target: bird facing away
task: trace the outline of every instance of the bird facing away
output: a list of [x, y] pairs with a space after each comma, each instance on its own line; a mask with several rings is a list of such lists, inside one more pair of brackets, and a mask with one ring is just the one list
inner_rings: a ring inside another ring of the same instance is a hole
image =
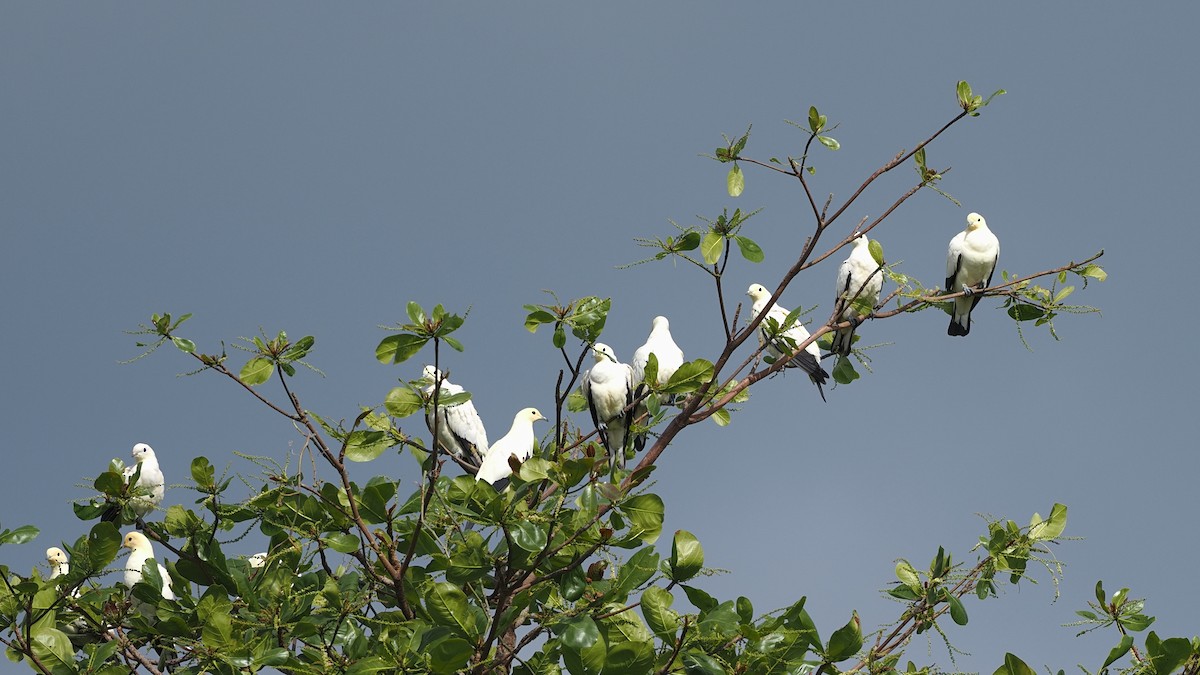
[[[752, 284], [746, 294], [754, 301], [751, 308], [752, 318], [757, 318], [764, 310], [768, 313], [760, 325], [760, 340], [767, 343], [765, 353], [776, 360], [791, 354], [794, 350], [783, 338], [789, 338], [797, 345], [808, 339], [811, 334], [797, 321], [781, 333], [774, 334], [767, 322], [773, 318], [781, 329], [791, 311], [774, 304], [768, 310], [766, 306], [772, 294], [761, 284]], [[815, 341], [806, 346], [800, 353], [789, 360], [784, 368], [801, 368], [817, 387], [822, 400], [826, 400], [823, 391], [823, 385], [830, 375], [819, 365], [820, 353]]]
[[546, 419], [536, 408], [526, 408], [519, 411], [515, 416], [511, 427], [507, 434], [492, 445], [484, 457], [476, 476], [477, 480], [483, 480], [495, 486], [497, 482], [507, 478], [512, 472], [509, 462], [510, 455], [522, 463], [532, 456], [535, 437], [532, 426], [534, 421]]
[[636, 385], [644, 381], [646, 367], [651, 353], [656, 356], [658, 367], [656, 382], [660, 386], [665, 385], [684, 361], [684, 354], [675, 342], [670, 332], [668, 319], [663, 316], [656, 316], [652, 322], [652, 328], [645, 343], [635, 351], [632, 361], [633, 379]]
[[[124, 583], [127, 587], [131, 588], [143, 578], [142, 570], [146, 561], [154, 559], [154, 551], [151, 543], [145, 535], [136, 531], [127, 534], [123, 541], [122, 546], [131, 550], [125, 565]], [[158, 562], [158, 570], [163, 582], [162, 591], [162, 597], [173, 601], [176, 597], [171, 586], [171, 580], [166, 568]]]
[[634, 372], [631, 366], [617, 361], [613, 349], [604, 343], [596, 343], [593, 347], [595, 363], [582, 379], [581, 389], [588, 406], [593, 423], [613, 465], [624, 466], [626, 442], [632, 415], [626, 412], [633, 401], [634, 391]]
[[51, 547], [46, 550], [46, 557], [51, 569], [50, 580], [65, 575], [69, 573], [69, 562], [66, 554], [62, 549], [55, 547]]
[[1000, 247], [998, 239], [989, 229], [983, 217], [973, 212], [967, 216], [967, 227], [951, 239], [948, 249], [945, 288], [948, 293], [964, 292], [965, 296], [953, 299], [954, 307], [947, 334], [951, 336], [964, 336], [969, 335], [972, 311], [983, 296], [974, 296], [974, 291], [989, 287], [997, 263]]
[[[443, 450], [473, 467], [479, 467], [488, 451], [488, 444], [485, 427], [472, 402], [470, 400], [451, 406], [438, 405], [435, 412], [427, 410], [426, 421], [431, 433], [434, 433], [436, 414], [436, 427], [437, 443]], [[439, 398], [464, 392], [463, 387], [450, 383], [440, 371], [431, 365], [426, 365], [423, 372], [423, 379], [429, 383], [424, 390], [427, 396], [432, 397], [436, 383], [441, 380]]]
[[863, 317], [854, 307], [855, 302], [867, 302], [873, 307], [878, 301], [882, 286], [883, 276], [877, 263], [869, 251], [869, 240], [866, 235], [860, 235], [853, 243], [851, 253], [839, 268], [836, 284], [837, 297], [835, 306], [843, 308], [838, 315], [838, 321], [851, 321], [850, 327], [835, 332], [832, 341], [832, 352], [841, 356], [850, 355], [855, 330]]

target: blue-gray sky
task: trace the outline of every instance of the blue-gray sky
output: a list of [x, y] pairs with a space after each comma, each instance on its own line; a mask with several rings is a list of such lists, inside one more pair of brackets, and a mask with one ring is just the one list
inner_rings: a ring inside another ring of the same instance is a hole
[[[1200, 57], [1192, 34], [1197, 8], [1123, 3], [1009, 5], [864, 3], [754, 5], [616, 2], [591, 4], [6, 4], [0, 11], [0, 209], [6, 399], [0, 411], [8, 469], [0, 505], [3, 526], [34, 523], [44, 532], [34, 545], [4, 551], [3, 562], [27, 571], [48, 547], [87, 531], [69, 510], [81, 482], [141, 440], [156, 447], [169, 480], [183, 481], [193, 455], [252, 474], [234, 452], [283, 457], [298, 444], [290, 426], [217, 377], [176, 378], [193, 364], [169, 350], [129, 366], [116, 363], [137, 353], [128, 330], [155, 312], [195, 313], [184, 332], [206, 351], [260, 330], [318, 337], [312, 360], [328, 377], [301, 374], [296, 387], [308, 407], [334, 419], [379, 403], [398, 378], [415, 378], [422, 360], [393, 368], [376, 363], [372, 349], [409, 300], [471, 313], [460, 335], [468, 350], [447, 356], [455, 381], [469, 388], [494, 438], [526, 404], [550, 409], [558, 359], [545, 335], [523, 329], [523, 304], [593, 294], [614, 298], [604, 339], [625, 359], [643, 341], [653, 315], [666, 314], [687, 357], [714, 356], [720, 326], [709, 280], [683, 264], [614, 268], [645, 256], [633, 241], [737, 207], [763, 210], [745, 230], [767, 250], [763, 265], [731, 264], [727, 286], [739, 295], [752, 281], [774, 286], [812, 226], [796, 183], [747, 167], [747, 189], [737, 201], [724, 194], [724, 167], [700, 156], [754, 123], [747, 155], [763, 158], [799, 153], [804, 136], [782, 120], [803, 120], [810, 104], [828, 115], [843, 149], [814, 152], [814, 190], [844, 198], [875, 168], [955, 115], [954, 82], [966, 78], [980, 93], [1010, 92], [929, 148], [930, 165], [952, 168], [943, 185], [964, 207], [927, 192], [915, 197], [873, 234], [906, 272], [934, 285], [942, 278], [946, 241], [978, 210], [1002, 240], [1001, 268], [1025, 274], [1105, 250], [1110, 279], [1074, 296], [1105, 313], [1059, 319], [1060, 342], [1030, 330], [1028, 352], [993, 299], [980, 304], [969, 339], [947, 338], [944, 314], [929, 312], [865, 325], [863, 343], [895, 343], [873, 351], [875, 373], [820, 400], [799, 375], [763, 382], [726, 429], [705, 425], [682, 434], [661, 460], [655, 488], [667, 502], [666, 534], [683, 527], [701, 538], [709, 565], [730, 571], [700, 584], [722, 600], [746, 594], [762, 612], [803, 596], [826, 636], [857, 610], [868, 630], [897, 618], [900, 607], [879, 598], [900, 556], [924, 567], [941, 544], [962, 558], [985, 526], [978, 512], [1024, 521], [1058, 501], [1070, 505], [1069, 534], [1085, 538], [1054, 549], [1068, 565], [1058, 602], [1044, 571], [997, 601], [969, 602], [970, 625], [950, 630], [961, 669], [991, 672], [1011, 650], [1036, 667], [1097, 669], [1115, 635], [1076, 639], [1069, 623], [1098, 579], [1146, 598], [1160, 635], [1192, 635], [1200, 591], [1194, 579], [1197, 454], [1189, 255], [1200, 243], [1183, 205], [1195, 179], [1197, 92], [1185, 75]], [[878, 216], [916, 177], [906, 166], [885, 177], [839, 221], [839, 237], [863, 216]], [[795, 280], [782, 303], [829, 306], [838, 255]], [[354, 471], [416, 480], [412, 459], [390, 455]], [[953, 668], [943, 646], [916, 643], [909, 657]], [[264, 546], [254, 533], [230, 548], [245, 555]], [[167, 503], [192, 504], [191, 492], [168, 490]]]

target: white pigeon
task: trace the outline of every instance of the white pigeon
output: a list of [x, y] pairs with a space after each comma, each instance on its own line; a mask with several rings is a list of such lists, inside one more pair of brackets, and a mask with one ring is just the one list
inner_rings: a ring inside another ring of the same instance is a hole
[[[426, 419], [429, 430], [433, 433], [436, 413], [437, 435], [437, 443], [444, 450], [474, 467], [478, 467], [489, 449], [485, 428], [472, 402], [469, 400], [460, 404], [450, 406], [438, 405], [435, 412], [426, 412]], [[463, 387], [449, 382], [440, 371], [431, 365], [426, 365], [423, 372], [423, 379], [430, 383], [424, 389], [427, 396], [431, 397], [437, 382], [441, 381], [439, 398], [464, 392]]]
[[[125, 564], [124, 583], [127, 587], [131, 588], [143, 578], [142, 572], [145, 562], [154, 558], [154, 552], [150, 540], [142, 533], [134, 531], [126, 535], [122, 543], [123, 547], [130, 549], [130, 553]], [[171, 586], [171, 579], [166, 569], [162, 564], [158, 562], [158, 569], [163, 582], [162, 591], [162, 597], [171, 601], [177, 598]]]
[[863, 317], [853, 307], [854, 300], [869, 302], [872, 307], [877, 303], [882, 287], [883, 275], [869, 250], [869, 240], [866, 235], [860, 235], [853, 243], [850, 255], [841, 265], [838, 272], [836, 286], [836, 306], [844, 307], [838, 315], [838, 321], [851, 321], [851, 327], [835, 331], [832, 341], [832, 352], [842, 356], [850, 355], [855, 330]]
[[973, 212], [967, 216], [967, 228], [951, 239], [948, 249], [945, 288], [948, 293], [965, 292], [965, 296], [953, 299], [954, 309], [947, 333], [951, 336], [965, 336], [969, 334], [971, 312], [983, 296], [973, 296], [975, 291], [989, 286], [997, 263], [1000, 247], [998, 239], [989, 229], [983, 217]]
[[[767, 309], [766, 305], [772, 293], [760, 284], [752, 284], [746, 294], [754, 301], [751, 310], [753, 319], [766, 310], [767, 316], [760, 325], [760, 341], [767, 341], [765, 353], [776, 360], [790, 354], [794, 350], [781, 337], [788, 337], [798, 345], [809, 338], [810, 334], [799, 321], [795, 322], [780, 335], [773, 335], [768, 323], [768, 319], [774, 319], [781, 328], [791, 311], [776, 304]], [[820, 353], [815, 340], [786, 364], [785, 368], [801, 368], [816, 385], [823, 401], [826, 401], [822, 386], [827, 380], [829, 375], [820, 365]]]
[[593, 347], [595, 364], [582, 378], [581, 390], [589, 409], [593, 423], [599, 434], [600, 440], [609, 453], [611, 463], [624, 467], [625, 462], [625, 448], [632, 415], [627, 410], [633, 401], [635, 381], [633, 367], [618, 361], [612, 348], [602, 343], [596, 343]]
[[[140, 518], [151, 512], [162, 503], [164, 497], [165, 479], [153, 449], [146, 443], [136, 443], [130, 452], [136, 463], [124, 467], [123, 475], [127, 483], [140, 466], [141, 470], [136, 486], [141, 494], [129, 500], [129, 504], [135, 515]], [[102, 517], [102, 521], [117, 521], [120, 516], [120, 508], [114, 504]]]
[[684, 354], [674, 341], [670, 332], [668, 319], [663, 316], [656, 316], [652, 322], [652, 328], [645, 343], [635, 351], [631, 362], [635, 385], [644, 381], [645, 369], [651, 354], [656, 356], [658, 365], [657, 384], [662, 387], [684, 362]]
[[507, 479], [512, 472], [508, 462], [510, 457], [515, 457], [519, 461], [524, 462], [532, 456], [535, 437], [532, 426], [534, 421], [546, 419], [536, 408], [526, 408], [519, 411], [515, 416], [511, 427], [507, 434], [492, 445], [483, 460], [476, 476], [477, 480], [483, 480], [493, 485], [502, 480]]
[[[46, 557], [51, 569], [50, 579], [52, 580], [68, 574], [70, 569], [69, 560], [65, 552], [56, 546], [46, 549]], [[82, 640], [84, 635], [88, 633], [88, 624], [86, 620], [80, 618], [63, 624], [61, 628], [72, 640], [73, 644]], [[79, 598], [81, 594], [81, 589], [76, 587], [72, 593], [72, 598]]]
[[46, 557], [51, 569], [50, 579], [54, 579], [69, 573], [69, 562], [66, 554], [62, 549], [55, 547], [51, 547], [46, 550]]

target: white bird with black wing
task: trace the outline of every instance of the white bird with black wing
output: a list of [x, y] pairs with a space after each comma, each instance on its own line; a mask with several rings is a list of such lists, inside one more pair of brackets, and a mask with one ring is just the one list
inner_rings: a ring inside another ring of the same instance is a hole
[[955, 298], [953, 312], [947, 333], [951, 336], [964, 336], [969, 335], [972, 311], [983, 297], [974, 295], [974, 291], [989, 287], [997, 263], [1000, 247], [998, 239], [989, 229], [984, 218], [980, 214], [972, 212], [967, 217], [967, 227], [951, 239], [948, 249], [945, 286], [947, 293], [964, 292], [965, 296]]
[[631, 413], [627, 412], [634, 398], [634, 376], [632, 366], [618, 361], [612, 348], [601, 342], [592, 346], [595, 363], [582, 379], [581, 389], [588, 406], [594, 426], [614, 465], [624, 466], [626, 442], [630, 426]]
[[[432, 434], [436, 425], [437, 444], [444, 450], [472, 467], [479, 467], [488, 451], [488, 442], [485, 428], [473, 402], [469, 400], [455, 405], [442, 405], [440, 401], [435, 411], [427, 411], [426, 418], [427, 424]], [[426, 365], [423, 372], [423, 379], [429, 383], [424, 390], [427, 396], [432, 397], [436, 383], [440, 382], [439, 398], [464, 393], [464, 388], [451, 382], [437, 369], [431, 365]]]
[[850, 354], [855, 331], [864, 315], [855, 309], [855, 304], [863, 305], [868, 304], [872, 307], [878, 302], [882, 287], [883, 276], [879, 265], [871, 254], [869, 248], [869, 238], [865, 235], [860, 235], [853, 243], [850, 255], [839, 267], [836, 284], [836, 306], [842, 308], [837, 317], [839, 321], [850, 321], [850, 327], [838, 330], [833, 335], [831, 352], [845, 357]]
[[[766, 307], [772, 293], [760, 284], [752, 284], [746, 294], [754, 301], [751, 308], [752, 318], [756, 318], [766, 310], [766, 318], [759, 324], [760, 340], [768, 343], [764, 353], [776, 360], [791, 354], [794, 349], [783, 338], [789, 338], [797, 346], [809, 338], [810, 334], [798, 320], [780, 333], [773, 332], [768, 320], [773, 319], [780, 329], [784, 326], [790, 311], [776, 304]], [[830, 375], [820, 366], [820, 353], [815, 340], [789, 360], [785, 368], [799, 368], [805, 372], [817, 387], [824, 402], [823, 385]]]

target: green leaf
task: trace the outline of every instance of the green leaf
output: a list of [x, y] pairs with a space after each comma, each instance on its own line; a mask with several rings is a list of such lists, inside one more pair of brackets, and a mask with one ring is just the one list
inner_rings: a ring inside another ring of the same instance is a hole
[[201, 456], [193, 459], [190, 466], [191, 475], [194, 481], [198, 486], [205, 487], [214, 485], [215, 470], [212, 464], [206, 457]]
[[1052, 508], [1050, 516], [1047, 520], [1042, 521], [1039, 515], [1035, 513], [1034, 518], [1037, 522], [1031, 522], [1029, 536], [1035, 540], [1048, 540], [1056, 538], [1061, 535], [1065, 528], [1067, 516], [1067, 506], [1056, 503]]
[[589, 615], [579, 615], [559, 625], [564, 626], [561, 635], [560, 640], [564, 647], [577, 653], [594, 645], [601, 635], [594, 620]]
[[338, 552], [348, 554], [358, 551], [360, 547], [360, 543], [357, 537], [348, 533], [336, 532], [323, 534], [320, 539], [331, 548]]
[[679, 251], [687, 251], [694, 250], [699, 247], [701, 240], [701, 234], [696, 231], [689, 231], [678, 240], [674, 246], [674, 250]]
[[617, 505], [618, 511], [629, 519], [631, 524], [631, 535], [639, 537], [644, 543], [651, 544], [655, 542], [661, 533], [664, 514], [664, 505], [662, 499], [654, 494], [643, 494], [631, 498]]
[[386, 431], [369, 431], [359, 430], [351, 433], [346, 440], [346, 459], [355, 462], [365, 462], [372, 461], [382, 454], [392, 443]]
[[747, 144], [750, 133], [750, 129], [748, 128], [747, 132], [741, 137], [738, 140], [734, 145], [732, 149], [733, 156], [738, 157]]
[[99, 570], [103, 569], [116, 558], [123, 538], [113, 522], [101, 522], [92, 527], [88, 536], [88, 560], [92, 569]]
[[719, 603], [710, 595], [701, 589], [685, 585], [681, 585], [685, 592], [690, 603], [702, 612], [707, 612], [717, 607]]
[[835, 151], [840, 149], [840, 143], [836, 139], [827, 136], [820, 135], [816, 138], [821, 144], [830, 149]]
[[409, 301], [406, 306], [406, 312], [410, 320], [413, 324], [420, 325], [425, 323], [426, 317], [423, 308], [417, 303], [413, 301]]
[[834, 632], [830, 638], [824, 654], [829, 661], [836, 662], [850, 658], [862, 648], [863, 640], [858, 615], [854, 612], [850, 621], [845, 625]]
[[522, 520], [514, 525], [511, 529], [512, 542], [519, 548], [530, 553], [535, 553], [540, 551], [545, 547], [547, 538], [544, 528], [537, 524], [527, 520]]
[[725, 238], [722, 234], [711, 231], [704, 235], [701, 247], [701, 253], [706, 263], [711, 264], [715, 264], [719, 259], [725, 242]]
[[744, 190], [745, 184], [744, 176], [738, 164], [735, 162], [732, 166], [727, 176], [727, 189], [729, 196], [735, 198], [741, 195]]
[[817, 134], [824, 128], [825, 120], [824, 116], [821, 116], [815, 106], [810, 106], [808, 117], [809, 127], [813, 134]]
[[962, 626], [968, 624], [968, 618], [966, 610], [959, 598], [951, 594], [947, 596], [946, 600], [950, 608], [951, 619], [958, 625]]
[[420, 351], [427, 342], [427, 338], [411, 334], [399, 334], [386, 337], [379, 344], [376, 349], [376, 357], [382, 364], [396, 364], [404, 362]]
[[478, 637], [477, 626], [466, 596], [462, 589], [452, 583], [443, 581], [433, 585], [426, 599], [426, 606], [431, 617], [437, 625], [448, 627], [457, 633], [469, 638]]
[[552, 343], [555, 348], [562, 349], [565, 345], [566, 339], [565, 332], [560, 324], [555, 329], [552, 338]]
[[1137, 632], [1144, 630], [1155, 621], [1155, 617], [1148, 616], [1143, 614], [1134, 614], [1132, 615], [1123, 616], [1120, 620], [1121, 625], [1127, 630]]
[[729, 425], [731, 417], [729, 411], [723, 408], [714, 412], [711, 418], [717, 425], [723, 427]]
[[373, 656], [356, 661], [350, 668], [346, 670], [346, 675], [369, 675], [380, 672], [394, 670], [396, 664], [394, 660], [386, 659], [377, 656]]
[[916, 592], [920, 592], [922, 588], [918, 574], [914, 567], [908, 561], [901, 559], [896, 565], [895, 572], [898, 579], [908, 588]]
[[422, 652], [428, 655], [433, 672], [442, 673], [460, 672], [463, 667], [467, 665], [474, 650], [470, 642], [462, 638], [456, 637], [445, 638], [425, 647]]
[[743, 596], [739, 596], [736, 601], [735, 606], [739, 617], [743, 623], [752, 624], [754, 615], [752, 602], [747, 598]]
[[663, 389], [664, 393], [688, 393], [696, 390], [705, 383], [711, 380], [714, 372], [712, 363], [703, 359], [693, 361], [682, 364], [671, 377]]
[[424, 403], [420, 394], [407, 387], [396, 387], [391, 390], [385, 399], [385, 408], [390, 415], [399, 418], [405, 418], [413, 414], [422, 408]]
[[1095, 278], [1099, 281], [1105, 281], [1107, 278], [1107, 273], [1100, 266], [1093, 264], [1088, 264], [1087, 266], [1076, 272], [1085, 277]]
[[868, 249], [872, 257], [876, 264], [882, 266], [885, 260], [882, 244], [877, 240], [869, 240]]
[[1153, 630], [1146, 636], [1146, 650], [1152, 666], [1152, 671], [1158, 675], [1169, 675], [1191, 655], [1191, 646], [1189, 641], [1183, 638], [1169, 638], [1162, 641]]
[[180, 350], [186, 353], [190, 354], [195, 352], [196, 347], [193, 341], [183, 338], [172, 337], [171, 339], [174, 345]]
[[672, 552], [668, 562], [669, 575], [672, 581], [683, 582], [692, 578], [703, 568], [704, 556], [702, 546], [696, 537], [691, 533], [685, 530], [676, 530], [672, 545]]
[[396, 493], [396, 483], [386, 480], [373, 480], [364, 488], [359, 504], [360, 512], [368, 524], [380, 524], [388, 521], [387, 504]]
[[642, 593], [640, 608], [650, 630], [667, 644], [674, 641], [680, 622], [679, 614], [670, 608], [674, 601], [674, 595], [668, 591], [656, 586], [652, 586]]
[[843, 356], [839, 356], [832, 372], [833, 379], [840, 384], [848, 384], [861, 377], [854, 368], [850, 358]]
[[734, 238], [743, 257], [747, 260], [754, 263], [759, 263], [763, 261], [765, 257], [762, 249], [756, 242], [746, 237], [739, 235], [735, 235]]
[[51, 625], [43, 624], [32, 630], [32, 639], [31, 649], [33, 653], [42, 663], [58, 672], [58, 668], [69, 667], [71, 673], [74, 669], [74, 655], [75, 651], [67, 635]]
[[1133, 636], [1129, 635], [1124, 635], [1116, 646], [1111, 650], [1102, 666], [1102, 669], [1106, 668], [1124, 655], [1129, 652], [1134, 642]]
[[653, 547], [644, 547], [635, 552], [620, 568], [617, 575], [616, 587], [629, 593], [650, 579], [656, 573], [660, 557]]
[[270, 360], [260, 357], [254, 357], [249, 360], [241, 370], [239, 377], [246, 385], [253, 386], [264, 383], [270, 378], [274, 366]]
[[1059, 304], [1075, 290], [1074, 286], [1066, 286], [1061, 288], [1055, 296], [1053, 301], [1055, 304]]
[[26, 543], [37, 537], [40, 532], [39, 528], [29, 525], [25, 525], [12, 530], [5, 530], [0, 533], [0, 545], [7, 544], [11, 544], [18, 545]]
[[682, 661], [687, 675], [726, 675], [728, 671], [715, 659], [707, 654], [697, 651], [688, 651], [683, 654]]
[[1037, 675], [1037, 673], [1019, 658], [1010, 653], [1006, 653], [1004, 664], [995, 671], [992, 675]]
[[1010, 307], [1007, 312], [1009, 316], [1017, 321], [1027, 321], [1040, 318], [1046, 313], [1043, 309], [1034, 305], [1026, 304], [1016, 304]]
[[548, 311], [540, 309], [536, 309], [528, 314], [525, 320], [525, 328], [531, 333], [535, 333], [537, 329], [541, 324], [556, 322], [556, 317]]
[[968, 105], [972, 98], [972, 91], [970, 85], [965, 81], [960, 81], [957, 83], [956, 92], [958, 100], [961, 107], [967, 108]]
[[521, 479], [527, 481], [544, 480], [549, 478], [554, 466], [551, 462], [539, 457], [532, 457], [521, 464], [519, 475]]

